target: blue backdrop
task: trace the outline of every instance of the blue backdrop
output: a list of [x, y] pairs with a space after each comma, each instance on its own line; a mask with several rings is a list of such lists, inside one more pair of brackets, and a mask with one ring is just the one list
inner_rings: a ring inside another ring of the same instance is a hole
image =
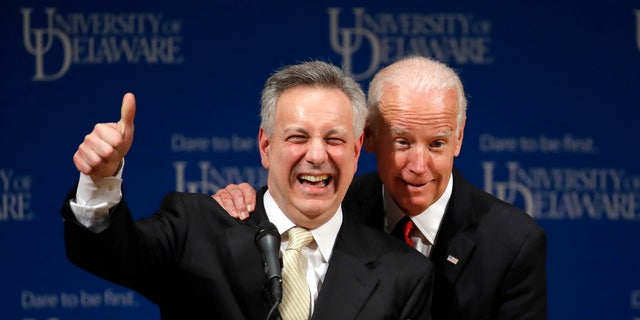
[[[640, 100], [640, 3], [632, 1], [485, 1], [253, 1], [104, 1], [7, 1], [0, 3], [0, 111], [0, 319], [151, 319], [160, 317], [154, 305], [130, 290], [108, 283], [71, 265], [65, 257], [59, 207], [78, 177], [71, 156], [95, 123], [117, 121], [123, 93], [134, 92], [137, 98], [136, 131], [124, 178], [129, 205], [138, 217], [150, 215], [166, 192], [173, 190], [212, 193], [228, 183], [248, 181], [259, 187], [267, 181], [256, 146], [260, 89], [266, 79], [276, 68], [304, 60], [321, 59], [341, 65], [353, 72], [365, 88], [373, 72], [398, 57], [413, 53], [435, 57], [460, 71], [470, 102], [462, 155], [455, 161], [466, 177], [480, 187], [527, 210], [547, 231], [549, 243], [548, 267], [549, 319], [640, 319], [640, 164], [635, 142]], [[376, 170], [373, 156], [364, 153], [359, 172]]]

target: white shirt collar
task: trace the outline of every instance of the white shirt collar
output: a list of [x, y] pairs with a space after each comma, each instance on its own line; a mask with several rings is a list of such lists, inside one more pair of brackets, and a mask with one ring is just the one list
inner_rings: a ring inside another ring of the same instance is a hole
[[[343, 215], [341, 205], [335, 214], [324, 224], [316, 229], [310, 230], [321, 254], [325, 262], [329, 262], [333, 247], [343, 220]], [[287, 231], [295, 225], [284, 213], [278, 206], [273, 198], [267, 189], [264, 195], [263, 201], [268, 219], [275, 225], [282, 237], [283, 242], [288, 242]]]
[[[421, 213], [411, 218], [414, 223], [422, 234], [431, 244], [435, 244], [436, 235], [452, 193], [453, 181], [453, 175], [452, 173], [444, 193], [437, 201]], [[389, 193], [383, 186], [383, 196], [384, 210], [386, 219], [385, 228], [389, 233], [395, 226], [406, 214], [402, 211], [392, 199]]]

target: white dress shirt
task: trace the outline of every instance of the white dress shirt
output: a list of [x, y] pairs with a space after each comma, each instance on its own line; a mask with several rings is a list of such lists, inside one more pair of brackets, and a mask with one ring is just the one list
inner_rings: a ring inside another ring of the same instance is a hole
[[122, 193], [121, 189], [122, 183], [122, 173], [124, 166], [124, 159], [123, 164], [120, 169], [114, 177], [107, 177], [95, 180], [89, 176], [80, 173], [78, 185], [75, 198], [70, 200], [70, 207], [78, 222], [92, 231], [98, 233], [106, 229], [110, 224], [109, 217], [110, 219], [109, 210], [116, 205], [122, 200]]
[[[306, 278], [310, 289], [311, 297], [311, 314], [313, 314], [314, 307], [326, 273], [336, 238], [342, 223], [343, 217], [341, 206], [331, 219], [321, 226], [315, 229], [309, 230], [314, 239], [308, 246], [302, 249], [302, 253], [306, 258], [306, 264], [303, 258], [303, 267], [306, 271]], [[269, 219], [276, 227], [281, 235], [281, 251], [284, 252], [288, 243], [287, 231], [296, 225], [281, 211], [267, 189], [263, 199], [266, 212]]]
[[[437, 232], [442, 221], [446, 208], [451, 196], [453, 184], [453, 175], [451, 175], [444, 193], [438, 200], [424, 211], [416, 216], [410, 217], [414, 223], [418, 230], [416, 230], [409, 235], [415, 244], [414, 248], [421, 252], [424, 255], [428, 257], [430, 254], [432, 246], [435, 244]], [[385, 216], [385, 231], [389, 233], [393, 230], [396, 224], [406, 215], [397, 205], [383, 185], [383, 200]]]

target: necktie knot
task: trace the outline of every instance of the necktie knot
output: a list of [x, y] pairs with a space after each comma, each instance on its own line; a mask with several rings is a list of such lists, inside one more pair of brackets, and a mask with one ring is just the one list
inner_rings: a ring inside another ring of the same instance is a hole
[[415, 226], [413, 222], [408, 216], [404, 216], [398, 223], [391, 233], [398, 237], [408, 244], [414, 248], [415, 244], [411, 238], [411, 233]]
[[306, 229], [299, 227], [292, 227], [288, 232], [289, 240], [288, 245], [286, 250], [293, 250], [300, 251], [304, 247], [308, 245], [313, 239], [311, 232]]

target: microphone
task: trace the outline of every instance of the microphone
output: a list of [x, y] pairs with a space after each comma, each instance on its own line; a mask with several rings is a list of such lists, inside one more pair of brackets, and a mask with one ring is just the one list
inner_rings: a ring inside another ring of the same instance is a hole
[[265, 265], [265, 271], [269, 288], [272, 298], [276, 303], [276, 305], [280, 303], [282, 299], [282, 279], [281, 274], [282, 266], [280, 252], [280, 247], [281, 239], [278, 231], [274, 224], [268, 221], [262, 221], [257, 227], [257, 231], [255, 237], [255, 241], [258, 248], [262, 255]]

